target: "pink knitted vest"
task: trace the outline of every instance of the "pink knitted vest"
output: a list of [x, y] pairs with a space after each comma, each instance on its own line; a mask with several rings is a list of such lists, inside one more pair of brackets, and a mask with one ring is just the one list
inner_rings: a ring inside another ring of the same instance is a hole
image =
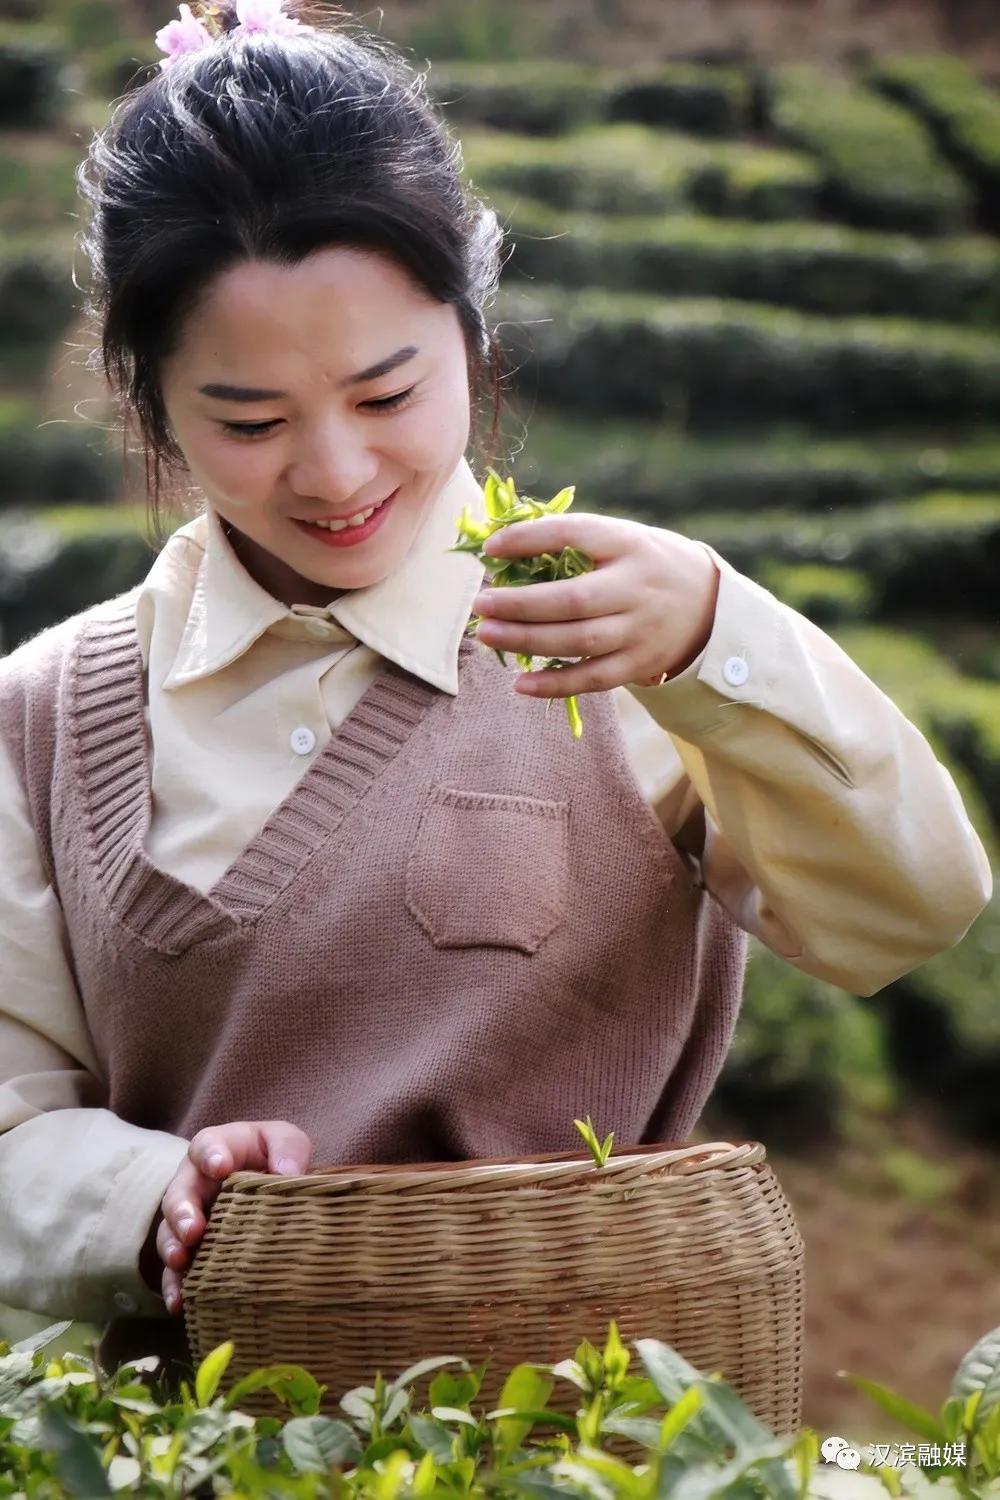
[[0, 663], [0, 722], [24, 779], [39, 839], [65, 917], [75, 978], [104, 1073], [107, 1107], [137, 1125], [190, 1136], [206, 1125], [237, 1119], [287, 1118], [311, 1135], [314, 1165], [463, 1159], [579, 1149], [574, 1120], [590, 1114], [600, 1135], [614, 1130], [616, 1146], [687, 1139], [723, 1064], [739, 1007], [747, 937], [710, 895], [702, 891], [645, 801], [628, 761], [612, 694], [586, 695], [583, 739], [572, 741], [562, 709], [514, 693], [515, 666], [468, 638], [460, 646], [458, 696], [448, 695], [389, 662], [285, 799], [207, 896], [155, 868], [143, 850], [150, 821], [150, 772], [133, 591], [42, 634]]

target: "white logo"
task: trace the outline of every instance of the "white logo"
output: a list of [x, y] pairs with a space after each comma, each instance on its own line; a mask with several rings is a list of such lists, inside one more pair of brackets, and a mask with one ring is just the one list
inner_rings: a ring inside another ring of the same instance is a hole
[[859, 1468], [861, 1461], [861, 1456], [858, 1450], [852, 1447], [846, 1439], [835, 1434], [826, 1438], [823, 1442], [820, 1449], [824, 1462], [835, 1462], [840, 1468], [853, 1470]]

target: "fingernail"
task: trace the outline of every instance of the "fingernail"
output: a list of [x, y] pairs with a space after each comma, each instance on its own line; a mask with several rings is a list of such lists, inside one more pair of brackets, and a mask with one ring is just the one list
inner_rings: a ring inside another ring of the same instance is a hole
[[212, 1151], [207, 1158], [207, 1164], [211, 1170], [218, 1170], [224, 1166], [225, 1158], [219, 1151]]
[[195, 1222], [193, 1218], [189, 1217], [185, 1217], [178, 1220], [178, 1228], [181, 1235], [186, 1237], [193, 1228]]
[[280, 1158], [276, 1165], [276, 1170], [278, 1174], [287, 1175], [301, 1175], [301, 1170], [298, 1164], [290, 1158]]
[[166, 1295], [165, 1300], [168, 1311], [172, 1314], [176, 1313], [180, 1304], [180, 1298], [176, 1292], [170, 1292]]

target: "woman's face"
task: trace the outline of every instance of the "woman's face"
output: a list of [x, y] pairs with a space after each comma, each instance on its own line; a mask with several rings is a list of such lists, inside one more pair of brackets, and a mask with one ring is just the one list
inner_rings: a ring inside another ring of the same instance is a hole
[[[265, 589], [286, 603], [325, 604], [341, 592], [375, 583], [390, 574], [405, 556], [433, 499], [461, 462], [469, 439], [470, 411], [466, 349], [456, 308], [430, 299], [391, 259], [375, 252], [340, 247], [318, 250], [293, 267], [252, 260], [221, 273], [185, 320], [177, 348], [160, 366], [161, 389], [169, 423], [195, 482], [221, 517], [235, 529], [231, 539], [245, 567]], [[391, 497], [365, 525], [332, 530], [309, 523], [357, 516]], [[376, 369], [395, 355], [396, 368], [381, 374]]]

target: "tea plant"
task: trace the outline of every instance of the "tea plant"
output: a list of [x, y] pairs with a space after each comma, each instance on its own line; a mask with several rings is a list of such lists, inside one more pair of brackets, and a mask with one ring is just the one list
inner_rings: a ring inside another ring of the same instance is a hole
[[603, 1167], [609, 1158], [614, 1136], [613, 1132], [609, 1133], [602, 1144], [598, 1139], [589, 1115], [585, 1122], [575, 1119], [574, 1124], [580, 1132], [592, 1153], [595, 1163], [599, 1167]]
[[[579, 1497], [583, 1500], [712, 1500], [801, 1500], [824, 1493], [823, 1476], [836, 1477], [838, 1497], [879, 1478], [889, 1495], [915, 1494], [908, 1471], [883, 1468], [865, 1473], [823, 1469], [814, 1430], [778, 1438], [767, 1430], [718, 1374], [703, 1376], [668, 1345], [647, 1337], [634, 1344], [646, 1373], [629, 1375], [630, 1358], [612, 1321], [602, 1352], [584, 1339], [573, 1357], [554, 1365], [520, 1363], [507, 1377], [497, 1407], [480, 1415], [472, 1411], [486, 1368], [449, 1355], [422, 1359], [390, 1382], [377, 1373], [373, 1385], [353, 1388], [338, 1402], [344, 1418], [319, 1413], [326, 1388], [295, 1364], [258, 1369], [219, 1394], [235, 1346], [229, 1341], [212, 1351], [173, 1396], [142, 1380], [158, 1363], [155, 1357], [133, 1361], [107, 1377], [87, 1356], [72, 1354], [48, 1361], [43, 1349], [71, 1325], [60, 1323], [14, 1346], [0, 1342], [0, 1496], [39, 1500], [136, 1494], [155, 1500], [177, 1500], [222, 1494], [254, 1500], [359, 1496], [366, 1500], [418, 1497]], [[868, 1381], [856, 1381], [883, 1409], [932, 1442], [939, 1436], [969, 1452], [966, 1461], [920, 1470], [920, 1482], [971, 1500], [996, 1492], [1000, 1466], [1000, 1328], [985, 1336], [961, 1362], [939, 1419]], [[239, 1409], [246, 1396], [266, 1388], [289, 1410], [289, 1418], [250, 1416]], [[556, 1379], [567, 1379], [580, 1393], [574, 1418], [546, 1408]], [[646, 1461], [630, 1466], [601, 1445], [616, 1434], [646, 1450]], [[414, 1410], [413, 1383], [431, 1372], [428, 1409]], [[541, 1423], [554, 1433], [528, 1438]]]
[[[489, 469], [483, 490], [487, 519], [481, 522], [472, 516], [470, 507], [465, 506], [457, 522], [461, 541], [448, 551], [472, 553], [483, 563], [493, 586], [521, 586], [573, 577], [594, 569], [596, 563], [589, 555], [574, 547], [565, 546], [559, 554], [543, 553], [527, 557], [495, 559], [483, 554], [482, 546], [495, 531], [512, 524], [566, 511], [574, 501], [575, 485], [564, 488], [551, 500], [545, 503], [518, 496], [512, 477], [502, 482], [494, 469]], [[576, 696], [568, 696], [564, 701], [569, 725], [575, 738], [582, 736], [582, 721]], [[516, 658], [523, 671], [533, 671], [535, 658], [531, 654], [518, 652]], [[564, 668], [575, 663], [559, 658], [547, 658], [542, 668]], [[466, 634], [474, 634], [483, 618], [474, 614], [466, 628]], [[506, 665], [506, 652], [492, 646], [502, 664]], [[551, 708], [551, 698], [545, 708]]]

